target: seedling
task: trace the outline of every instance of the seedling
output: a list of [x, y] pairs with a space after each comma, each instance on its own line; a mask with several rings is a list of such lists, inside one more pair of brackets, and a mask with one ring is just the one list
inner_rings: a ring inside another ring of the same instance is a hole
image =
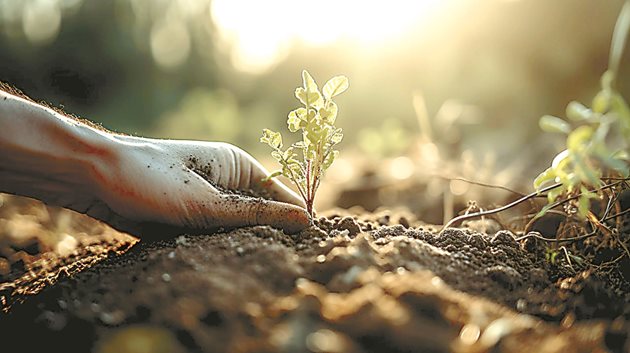
[[337, 157], [339, 152], [333, 148], [343, 139], [342, 129], [335, 127], [334, 125], [338, 112], [338, 106], [332, 101], [334, 97], [344, 92], [348, 87], [348, 79], [344, 76], [334, 76], [324, 86], [321, 94], [315, 81], [305, 69], [302, 73], [303, 87], [298, 87], [295, 91], [295, 96], [304, 106], [291, 111], [288, 115], [287, 123], [289, 131], [295, 133], [302, 132], [302, 139], [283, 150], [282, 134], [265, 128], [260, 141], [269, 145], [272, 149], [271, 156], [281, 165], [281, 169], [269, 175], [266, 180], [282, 175], [286, 177], [295, 185], [305, 202], [308, 214], [313, 218], [313, 205], [316, 193], [325, 172]]
[[602, 89], [593, 99], [591, 109], [576, 101], [570, 102], [565, 111], [568, 121], [554, 116], [545, 116], [540, 119], [540, 127], [547, 132], [557, 132], [566, 134], [566, 148], [556, 156], [550, 166], [535, 179], [533, 187], [540, 191], [543, 186], [552, 182], [560, 183], [559, 187], [547, 193], [549, 203], [538, 213], [537, 218], [558, 204], [554, 202], [561, 194], [568, 200], [574, 200], [573, 205], [569, 204], [570, 213], [576, 213], [582, 220], [591, 214], [591, 199], [601, 198], [597, 191], [606, 188], [605, 180], [626, 179], [630, 174], [628, 149], [630, 138], [630, 108], [615, 86], [620, 67], [620, 60], [630, 29], [630, 1], [626, 1], [614, 31], [609, 60], [609, 67], [602, 77], [601, 82]]

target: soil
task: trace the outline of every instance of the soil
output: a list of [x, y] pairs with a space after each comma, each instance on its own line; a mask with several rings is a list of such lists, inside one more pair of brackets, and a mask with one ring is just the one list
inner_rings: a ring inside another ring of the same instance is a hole
[[[253, 187], [249, 189], [230, 189], [222, 187], [213, 181], [213, 167], [211, 163], [206, 163], [205, 165], [199, 161], [198, 157], [192, 155], [188, 158], [186, 167], [188, 168], [201, 177], [218, 190], [225, 194], [253, 198], [260, 198], [269, 200], [273, 200], [273, 196], [268, 189], [260, 187]], [[189, 181], [185, 179], [184, 183], [188, 183]], [[220, 168], [221, 164], [216, 167]]]
[[[544, 247], [534, 237], [518, 242], [510, 232], [502, 231], [490, 235], [467, 229], [449, 229], [440, 235], [434, 227], [424, 225], [408, 215], [384, 212], [353, 215], [338, 209], [319, 219], [316, 226], [293, 236], [263, 225], [204, 235], [183, 235], [167, 240], [137, 242], [124, 238], [73, 255], [58, 266], [49, 266], [45, 272], [65, 274], [34, 289], [32, 280], [46, 275], [13, 268], [2, 284], [5, 314], [0, 314], [0, 331], [3, 351], [121, 352], [628, 352], [630, 348], [630, 296], [627, 261], [612, 275], [577, 269], [562, 258], [552, 264], [545, 257]], [[78, 271], [63, 270], [82, 260]]]

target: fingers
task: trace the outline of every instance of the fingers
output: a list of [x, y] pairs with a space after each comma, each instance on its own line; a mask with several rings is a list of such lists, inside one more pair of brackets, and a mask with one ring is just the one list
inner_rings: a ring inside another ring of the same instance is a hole
[[306, 211], [301, 207], [291, 204], [280, 202], [254, 198], [247, 198], [234, 195], [226, 195], [222, 197], [220, 209], [217, 215], [225, 223], [224, 226], [236, 226], [269, 225], [276, 228], [283, 229], [286, 233], [291, 234], [296, 233], [308, 227], [312, 223]]

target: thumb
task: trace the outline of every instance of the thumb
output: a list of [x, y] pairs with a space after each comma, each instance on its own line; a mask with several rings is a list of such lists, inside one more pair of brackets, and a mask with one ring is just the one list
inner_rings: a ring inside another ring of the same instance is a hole
[[246, 198], [241, 196], [231, 195], [227, 195], [222, 197], [221, 207], [218, 213], [225, 213], [219, 217], [224, 220], [225, 226], [234, 226], [269, 225], [275, 228], [283, 229], [286, 233], [291, 234], [296, 233], [308, 227], [311, 223], [310, 217], [304, 208], [291, 204], [275, 201], [257, 198]]

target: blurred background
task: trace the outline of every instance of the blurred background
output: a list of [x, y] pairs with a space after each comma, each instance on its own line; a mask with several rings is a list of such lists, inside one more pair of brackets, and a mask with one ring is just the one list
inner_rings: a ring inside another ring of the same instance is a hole
[[[473, 199], [478, 207], [488, 208], [517, 198], [517, 193], [470, 184], [457, 178], [508, 187], [524, 193], [532, 192], [531, 180], [546, 167], [561, 147], [562, 137], [542, 134], [536, 122], [544, 113], [562, 116], [567, 102], [577, 99], [588, 105], [599, 87], [599, 78], [606, 69], [612, 31], [623, 1], [561, 0], [485, 0], [348, 1], [233, 0], [0, 0], [0, 80], [12, 84], [37, 100], [43, 100], [116, 131], [151, 137], [227, 141], [245, 149], [271, 169], [275, 169], [267, 147], [257, 141], [264, 127], [287, 133], [285, 122], [287, 113], [299, 105], [292, 92], [301, 84], [300, 70], [307, 69], [321, 85], [333, 75], [348, 75], [351, 88], [337, 99], [340, 109], [338, 124], [345, 132], [340, 159], [330, 168], [315, 205], [320, 209], [359, 206], [365, 210], [405, 207], [412, 216], [435, 224], [470, 207]], [[621, 69], [619, 90], [629, 98], [628, 69]], [[620, 67], [629, 67], [627, 54]]]

